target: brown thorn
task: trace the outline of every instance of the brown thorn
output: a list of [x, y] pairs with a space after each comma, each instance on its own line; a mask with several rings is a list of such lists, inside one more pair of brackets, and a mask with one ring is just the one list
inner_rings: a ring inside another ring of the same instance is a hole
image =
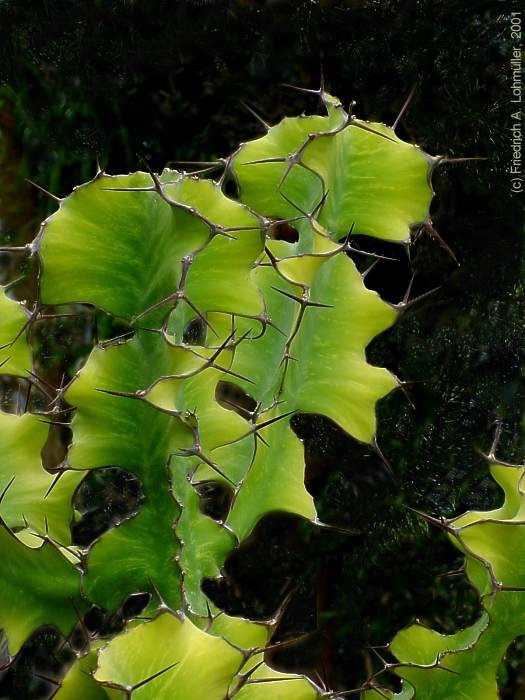
[[[275, 291], [297, 302], [302, 305], [304, 305], [304, 299], [286, 291], [273, 286], [271, 288]], [[278, 262], [275, 258], [273, 259], [277, 262]]]
[[207, 599], [205, 600], [207, 612], [207, 617], [208, 621], [206, 631], [208, 632], [211, 627], [212, 623], [213, 625], [214, 618], [212, 613]]
[[287, 88], [306, 94], [310, 94], [320, 96], [322, 91], [324, 91], [324, 80], [322, 84], [323, 85], [322, 89], [316, 89], [318, 90], [304, 88], [296, 86], [286, 83], [281, 83], [280, 86]]
[[33, 386], [31, 382], [28, 382], [28, 389], [26, 395], [24, 407], [24, 413], [27, 413], [28, 409], [31, 391]]
[[209, 322], [204, 313], [203, 313], [184, 295], [183, 300], [199, 317], [206, 326], [213, 332], [216, 337], [219, 337], [219, 335], [210, 322]]
[[151, 577], [148, 574], [147, 578], [148, 582], [153, 590], [154, 593], [157, 597], [161, 606], [166, 608], [168, 607], [163, 598], [158, 588]]
[[243, 107], [266, 129], [266, 131], [269, 131], [271, 127], [259, 114], [243, 101], [241, 100], [240, 102]]
[[[295, 209], [301, 213], [305, 218], [309, 219], [314, 215], [308, 215], [308, 213], [291, 200], [288, 196], [283, 193], [279, 186], [278, 188], [279, 194]], [[280, 222], [274, 222], [277, 223], [282, 223]]]
[[277, 677], [263, 678], [249, 679], [248, 684], [270, 683], [279, 682], [287, 682], [295, 680], [304, 680], [304, 676], [300, 675], [292, 676], [291, 675], [286, 677]]
[[376, 259], [369, 265], [369, 267], [361, 273], [361, 276], [362, 280], [365, 280], [367, 276], [376, 266], [379, 262], [379, 261], [380, 260]]
[[56, 399], [56, 388], [51, 385], [50, 383], [36, 375], [33, 371], [26, 369], [25, 371], [32, 377], [36, 384], [38, 388], [50, 398]]
[[237, 484], [226, 474], [211, 460], [202, 453], [200, 449], [194, 451], [195, 456], [202, 460], [206, 464], [215, 471], [226, 480], [235, 488], [237, 487]]
[[385, 667], [385, 669], [388, 665], [388, 664], [381, 654], [379, 652], [377, 647], [369, 645], [366, 645], [366, 648], [373, 652], [378, 658]]
[[25, 279], [26, 275], [25, 274], [20, 276], [3, 286], [4, 291], [8, 291], [9, 290], [21, 281]]
[[260, 440], [265, 446], [269, 448], [271, 447], [267, 440], [264, 438], [257, 432], [254, 433], [256, 441], [257, 439]]
[[400, 111], [393, 124], [391, 128], [395, 132], [398, 125], [403, 116], [410, 105], [415, 93], [416, 89], [418, 85], [418, 81], [416, 81], [413, 86]]
[[59, 202], [63, 201], [58, 197], [47, 190], [35, 182], [28, 178], [25, 178], [26, 182], [27, 182], [40, 191], [55, 201]]
[[132, 324], [141, 319], [165, 305], [169, 303], [181, 299], [176, 291], [175, 293], [171, 294], [158, 302], [148, 307], [134, 317], [132, 318]]
[[95, 391], [106, 394], [112, 396], [127, 398], [134, 399], [139, 399], [141, 398], [137, 393], [133, 392], [126, 392], [114, 390], [95, 388]]
[[493, 441], [489, 452], [486, 456], [488, 460], [492, 461], [496, 461], [495, 453], [502, 434], [503, 426], [501, 419], [497, 419], [495, 422], [495, 427], [496, 425]]
[[241, 687], [247, 683], [251, 675], [257, 670], [265, 663], [264, 660], [263, 660], [254, 665], [249, 671], [243, 674], [240, 673], [238, 674], [241, 680], [242, 685], [239, 687]]
[[271, 157], [269, 158], [259, 159], [251, 161], [247, 161], [243, 163], [240, 163], [240, 165], [251, 165], [255, 164], [274, 163], [282, 163], [289, 162], [289, 158], [285, 157]]
[[402, 301], [402, 305], [405, 306], [408, 302], [413, 285], [416, 274], [417, 273], [413, 272]]
[[65, 472], [67, 470], [62, 470], [57, 473], [57, 474], [46, 492], [44, 496], [44, 499], [46, 499], [52, 491], [58, 482], [60, 478]]
[[377, 442], [377, 439], [374, 435], [371, 445], [373, 449], [379, 458], [386, 468], [389, 474], [395, 479], [395, 475], [392, 469], [390, 464], [382, 452]]
[[40, 304], [38, 300], [30, 313], [26, 307], [22, 306], [23, 310], [29, 314], [27, 319], [11, 341], [0, 346], [0, 351], [8, 347], [12, 347], [25, 332], [27, 332], [27, 336], [29, 341], [30, 332], [33, 325], [37, 317], [40, 310]]
[[52, 684], [58, 688], [61, 684], [59, 680], [58, 682], [56, 679], [51, 678], [51, 677], [35, 671], [33, 671], [32, 675], [36, 678], [38, 678]]
[[423, 512], [405, 504], [402, 504], [402, 507], [413, 512], [429, 523], [452, 534], [456, 534], [455, 533], [454, 529], [449, 525], [447, 520], [443, 519], [439, 519], [429, 515]]
[[31, 255], [33, 252], [30, 244], [23, 246], [0, 246], [0, 253], [28, 253]]
[[176, 662], [163, 669], [151, 675], [147, 678], [143, 680], [138, 683], [133, 685], [132, 691], [134, 691], [150, 682], [158, 677], [163, 674], [167, 672], [179, 664], [179, 662]]
[[398, 385], [403, 394], [407, 400], [410, 406], [413, 410], [416, 410], [416, 407], [409, 394], [404, 382], [400, 382]]
[[133, 188], [129, 187], [114, 187], [100, 188], [101, 191], [125, 192], [157, 192], [156, 187], [153, 186], [149, 187], [137, 187]]
[[[132, 337], [136, 329], [131, 330], [126, 332], [118, 336], [97, 342], [98, 346], [104, 349], [113, 345], [118, 345], [124, 340]], [[98, 333], [98, 327], [97, 329], [97, 335]]]
[[333, 699], [334, 698], [356, 695], [363, 693], [365, 691], [371, 688], [368, 686], [363, 686], [358, 688], [350, 690], [336, 692], [329, 695], [329, 698]]
[[308, 300], [304, 304], [305, 307], [327, 308], [334, 308], [334, 305], [327, 304], [319, 302], [316, 302]]
[[440, 290], [442, 286], [438, 286], [412, 299], [405, 304], [401, 303], [396, 305], [394, 303], [392, 306], [397, 309], [404, 311], [409, 308], [433, 294]]
[[288, 177], [293, 168], [296, 164], [300, 164], [300, 161], [297, 161], [296, 158], [297, 154], [294, 154], [291, 158], [287, 158], [287, 165], [282, 174], [277, 186], [277, 189], [280, 191], [285, 181]]
[[395, 139], [390, 137], [367, 126], [359, 122], [352, 118], [349, 123], [350, 125], [355, 127], [366, 131], [380, 137], [392, 142], [396, 143]]
[[218, 347], [211, 356], [208, 361], [211, 366], [216, 358], [217, 359], [222, 352], [227, 348], [230, 342], [235, 336], [235, 328], [233, 328], [229, 335], [226, 338]]
[[487, 157], [461, 157], [455, 158], [444, 157], [440, 158], [436, 165], [461, 163], [472, 161], [485, 161], [490, 159]]
[[15, 479], [16, 475], [14, 475], [4, 488], [1, 494], [0, 495], [0, 504], [1, 504], [7, 493], [9, 489], [13, 483]]
[[296, 413], [296, 410], [290, 411], [275, 417], [262, 422], [263, 423], [255, 424], [254, 427], [253, 432], [256, 432], [267, 427], [272, 424], [278, 421]]
[[242, 380], [250, 384], [254, 384], [254, 381], [245, 376], [241, 374], [228, 369], [216, 364], [211, 365], [211, 366], [218, 370], [223, 372], [226, 374], [233, 376]]
[[447, 252], [457, 265], [459, 268], [460, 264], [458, 261], [456, 256], [450, 247], [444, 240], [434, 227], [429, 219], [423, 223], [423, 227], [428, 231], [430, 235], [436, 239], [443, 249]]
[[137, 153], [136, 155], [140, 161], [145, 167], [153, 182], [156, 190], [159, 192], [162, 192], [162, 185], [158, 176], [152, 169], [151, 167], [144, 157]]
[[[317, 215], [320, 211], [324, 205], [328, 196], [330, 190], [326, 190], [321, 197], [321, 198], [319, 202], [315, 207], [310, 216], [313, 218], [317, 217]], [[354, 226], [354, 222], [353, 224], [352, 222], [351, 232], [347, 235], [350, 236]]]

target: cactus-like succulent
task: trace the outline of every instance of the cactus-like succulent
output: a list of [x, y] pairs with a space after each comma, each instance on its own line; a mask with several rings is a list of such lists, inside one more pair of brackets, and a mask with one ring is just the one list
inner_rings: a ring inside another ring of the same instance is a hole
[[[393, 667], [404, 683], [400, 695], [381, 687], [381, 674], [374, 674], [361, 689], [324, 688], [307, 677], [277, 672], [264, 662], [275, 620], [263, 625], [229, 617], [215, 607], [202, 590], [203, 579], [219, 577], [227, 556], [248, 538], [261, 518], [272, 512], [289, 512], [322, 527], [304, 480], [304, 449], [290, 422], [297, 414], [319, 414], [330, 419], [351, 437], [375, 447], [376, 402], [401, 384], [388, 370], [368, 364], [364, 351], [372, 339], [395, 322], [399, 309], [369, 289], [348, 252], [376, 257], [353, 248], [353, 235], [360, 234], [409, 245], [411, 228], [420, 225], [435, 234], [429, 215], [432, 171], [441, 160], [398, 138], [392, 128], [358, 119], [322, 88], [318, 92], [327, 115], [287, 118], [218, 163], [225, 170], [217, 181], [173, 170], [114, 176], [101, 172], [61, 201], [27, 251], [40, 261], [39, 300], [31, 311], [0, 291], [0, 359], [2, 374], [26, 378], [47, 396], [48, 406], [39, 413], [0, 414], [0, 507], [3, 569], [0, 578], [0, 622], [14, 656], [30, 633], [42, 625], [54, 625], [66, 636], [80, 623], [92, 603], [113, 611], [132, 593], [149, 592], [148, 621], [134, 619], [102, 648], [98, 641], [83, 649], [56, 692], [56, 698], [173, 698], [219, 700], [310, 700], [362, 694], [363, 698], [496, 698], [495, 669], [509, 642], [525, 631], [521, 558], [522, 467], [498, 464], [491, 452], [493, 476], [505, 490], [505, 506], [491, 513], [470, 513], [450, 521], [438, 521], [467, 558], [467, 573], [484, 598], [485, 613], [475, 625], [448, 638], [416, 625], [399, 633], [390, 647], [400, 662]], [[30, 329], [46, 308], [75, 303], [91, 305], [126, 323], [130, 332], [96, 346], [68, 384], [54, 391], [33, 372]], [[76, 517], [71, 501], [87, 472], [108, 467], [125, 469], [139, 479], [144, 497], [138, 512], [103, 534], [87, 549], [72, 545], [70, 526]], [[74, 434], [65, 460], [53, 475], [44, 469], [40, 458], [50, 430], [48, 423], [69, 423]], [[210, 484], [222, 486], [231, 496], [226, 514], [216, 521], [200, 510], [199, 489]], [[223, 185], [228, 176], [238, 184], [238, 199], [227, 197]]]

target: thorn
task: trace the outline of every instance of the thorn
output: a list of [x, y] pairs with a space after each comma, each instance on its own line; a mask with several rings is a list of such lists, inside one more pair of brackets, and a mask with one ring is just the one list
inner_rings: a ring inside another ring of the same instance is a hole
[[286, 338], [287, 334], [274, 323], [268, 314], [266, 312], [254, 318], [263, 326], [261, 333], [255, 336], [251, 336], [249, 340], [256, 340], [260, 338], [264, 335], [267, 326], [269, 326], [275, 330], [281, 335]]
[[62, 684], [61, 683], [55, 679], [52, 678], [39, 672], [33, 671], [33, 676], [40, 679], [52, 684], [53, 685], [57, 687], [58, 687]]
[[158, 588], [151, 577], [148, 574], [147, 578], [148, 582], [153, 590], [154, 593], [157, 597], [159, 601], [160, 606], [164, 608], [168, 608], [168, 606], [165, 602]]
[[490, 159], [487, 157], [462, 157], [454, 158], [444, 157], [439, 159], [436, 165], [449, 164], [453, 164], [466, 162], [473, 161], [486, 161]]
[[493, 441], [491, 447], [487, 456], [487, 459], [494, 462], [496, 461], [495, 453], [501, 437], [503, 426], [501, 419], [497, 419], [495, 422], [496, 427]]
[[307, 307], [309, 306], [323, 308], [334, 308], [333, 305], [326, 304], [303, 299], [293, 294], [272, 286], [272, 289], [294, 300], [302, 305], [302, 306]]
[[413, 272], [407, 288], [402, 301], [401, 303], [404, 307], [408, 303], [408, 299], [409, 299], [413, 284], [416, 274], [417, 273]]
[[405, 304], [401, 303], [393, 306], [395, 309], [399, 309], [403, 311], [411, 307], [424, 299], [440, 290], [442, 286], [438, 286], [412, 299]]
[[250, 679], [247, 684], [257, 684], [268, 683], [283, 682], [287, 682], [297, 680], [304, 680], [304, 676], [300, 675], [296, 675], [294, 676], [278, 677], [260, 678]]
[[[326, 190], [321, 197], [320, 201], [319, 202], [315, 207], [310, 216], [312, 218], [316, 218], [318, 214], [324, 205], [328, 196], [330, 190]], [[351, 234], [354, 227], [354, 223], [352, 223], [351, 229], [348, 235], [349, 238]]]
[[324, 81], [322, 81], [322, 85], [321, 89], [309, 89], [301, 87], [286, 83], [279, 84], [283, 87], [291, 89], [305, 94], [309, 94], [319, 96], [320, 96], [323, 90], [324, 93]]
[[285, 157], [269, 157], [271, 158], [266, 158], [249, 161], [244, 162], [239, 165], [251, 165], [255, 164], [274, 163], [284, 163], [289, 162], [289, 158]]
[[133, 188], [129, 187], [108, 187], [100, 188], [101, 191], [125, 192], [155, 192], [158, 190], [153, 186], [149, 187], [137, 187]]
[[325, 84], [323, 66], [321, 62], [320, 67], [320, 81], [319, 94], [322, 95], [325, 93]]
[[413, 512], [418, 515], [427, 522], [441, 529], [443, 529], [452, 534], [456, 534], [454, 530], [449, 524], [445, 518], [436, 518], [405, 504], [402, 504], [402, 507]]
[[247, 104], [245, 102], [241, 100], [240, 102], [243, 107], [264, 127], [266, 131], [269, 131], [271, 127], [260, 115]]
[[222, 477], [232, 485], [234, 489], [237, 487], [237, 483], [235, 482], [224, 472], [210, 459], [203, 454], [200, 449], [192, 451], [194, 455], [200, 459]]
[[4, 488], [1, 494], [0, 495], [0, 504], [1, 504], [9, 489], [13, 483], [16, 475], [14, 475]]
[[141, 397], [140, 395], [134, 392], [126, 392], [114, 390], [95, 388], [95, 391], [106, 394], [112, 396], [128, 398], [133, 399], [140, 399]]
[[390, 464], [382, 452], [377, 442], [377, 439], [374, 435], [371, 445], [373, 449], [382, 462], [386, 468], [390, 476], [395, 480], [395, 475], [392, 469]]
[[413, 86], [400, 111], [393, 124], [391, 128], [395, 132], [398, 125], [404, 114], [408, 108], [412, 100], [416, 90], [419, 81], [416, 81]]
[[23, 246], [0, 246], [0, 253], [24, 253], [32, 255], [33, 251], [32, 252], [31, 243]]
[[296, 413], [296, 410], [293, 410], [280, 415], [262, 422], [263, 423], [255, 424], [254, 427], [253, 432], [257, 432], [280, 420], [292, 415]]
[[149, 174], [154, 184], [155, 188], [158, 192], [162, 192], [162, 185], [157, 174], [153, 171], [149, 164], [144, 157], [137, 153], [137, 156], [139, 160], [144, 166]]
[[176, 662], [163, 669], [151, 675], [147, 678], [132, 686], [132, 690], [134, 691], [155, 679], [161, 675], [167, 672], [173, 668], [178, 665], [179, 662]]
[[390, 141], [396, 144], [396, 140], [387, 135], [377, 131], [363, 124], [352, 118], [349, 123], [349, 125], [366, 131], [380, 137]]
[[151, 305], [132, 318], [132, 324], [133, 324], [142, 319], [150, 313], [155, 311], [163, 306], [172, 302], [178, 301], [181, 297], [176, 292]]
[[59, 202], [63, 201], [61, 199], [33, 181], [28, 178], [25, 178], [26, 181], [34, 187], [55, 201]]
[[59, 471], [49, 487], [44, 496], [44, 499], [46, 499], [52, 491], [58, 482], [60, 478], [64, 473], [67, 470], [62, 470], [60, 471]]
[[369, 267], [361, 273], [361, 276], [362, 280], [365, 280], [367, 276], [376, 266], [379, 262], [379, 261], [380, 260], [376, 259], [369, 265]]
[[270, 445], [268, 441], [259, 434], [261, 433], [255, 432], [254, 434], [256, 439], [260, 440], [267, 448], [270, 448]]
[[275, 291], [293, 300], [302, 305], [304, 304], [304, 299], [286, 291], [273, 286], [271, 288]]
[[424, 221], [423, 227], [428, 231], [430, 235], [436, 239], [441, 246], [450, 256], [454, 261], [459, 268], [460, 264], [458, 261], [456, 256], [450, 247], [443, 239], [437, 231], [432, 224], [430, 220]]
[[315, 521], [315, 525], [324, 530], [333, 532], [337, 532], [341, 534], [352, 536], [362, 536], [364, 531], [353, 528], [348, 528], [341, 526], [329, 524], [316, 519]]
[[213, 326], [209, 321], [203, 312], [202, 312], [184, 295], [183, 300], [199, 317], [206, 326], [212, 331], [214, 335], [218, 338], [219, 336], [217, 332]]
[[207, 627], [206, 631], [209, 631], [214, 620], [213, 614], [212, 613], [207, 599], [205, 599], [206, 606], [207, 612], [207, 618], [208, 622], [207, 623]]
[[295, 362], [299, 361], [297, 359], [297, 358], [289, 354], [289, 352], [285, 352], [284, 356], [283, 357], [280, 362], [280, 366], [284, 364], [285, 362], [287, 363], [291, 360]]
[[9, 290], [21, 281], [25, 279], [25, 275], [22, 275], [3, 286], [4, 291], [8, 291]]
[[30, 370], [26, 369], [25, 371], [32, 377], [35, 382], [36, 386], [45, 394], [50, 398], [56, 398], [56, 389], [48, 382], [40, 377]]
[[[295, 217], [298, 218], [302, 218], [310, 219], [308, 213], [298, 205], [291, 200], [288, 196], [284, 194], [280, 188], [278, 188], [279, 193], [281, 197], [287, 201], [292, 207], [301, 213], [302, 217]], [[288, 223], [291, 219], [289, 220], [281, 220], [272, 222], [273, 225], [281, 223]]]
[[406, 387], [405, 382], [400, 382], [398, 386], [407, 400], [410, 406], [413, 410], [416, 410], [416, 407], [410, 396]]

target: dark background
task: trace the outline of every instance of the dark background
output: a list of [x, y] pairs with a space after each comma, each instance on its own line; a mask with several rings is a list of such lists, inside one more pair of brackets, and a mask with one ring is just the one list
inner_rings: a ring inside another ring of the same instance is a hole
[[[481, 453], [490, 447], [496, 420], [503, 425], [499, 454], [504, 460], [523, 460], [524, 314], [522, 212], [516, 197], [510, 194], [510, 36], [508, 15], [519, 3], [453, 0], [280, 2], [276, 1], [38, 1], [3, 0], [0, 4], [0, 244], [21, 244], [33, 238], [43, 217], [55, 209], [53, 203], [25, 182], [26, 176], [61, 197], [95, 174], [97, 157], [110, 174], [138, 170], [142, 156], [158, 171], [175, 160], [210, 160], [231, 153], [239, 142], [260, 135], [260, 127], [241, 105], [246, 101], [271, 124], [286, 116], [319, 109], [314, 99], [282, 87], [282, 82], [317, 89], [322, 68], [328, 90], [348, 104], [354, 98], [357, 116], [391, 124], [414, 85], [414, 97], [397, 133], [435, 155], [487, 157], [486, 161], [450, 165], [435, 174], [432, 216], [438, 231], [456, 255], [460, 268], [437, 240], [416, 231], [409, 265], [403, 248], [362, 239], [355, 244], [399, 258], [397, 263], [380, 262], [366, 282], [395, 304], [402, 299], [414, 270], [413, 298], [437, 287], [437, 292], [407, 308], [395, 327], [373, 342], [368, 351], [369, 361], [387, 367], [408, 384], [406, 394], [396, 392], [380, 403], [378, 443], [390, 467], [322, 418], [298, 417], [293, 426], [306, 445], [307, 481], [323, 521], [360, 530], [363, 534], [352, 538], [277, 515], [264, 519], [251, 539], [228, 560], [224, 584], [205, 583], [208, 594], [229, 612], [265, 619], [275, 612], [288, 581], [300, 582], [276, 635], [284, 640], [309, 632], [307, 641], [272, 659], [284, 669], [304, 670], [340, 688], [356, 687], [379, 663], [369, 645], [383, 644], [416, 616], [445, 633], [471, 623], [479, 613], [479, 600], [464, 578], [442, 576], [462, 563], [442, 533], [431, 529], [405, 506], [448, 517], [470, 508], [488, 508], [501, 500]], [[36, 336], [41, 372], [55, 384], [93, 344], [81, 322], [48, 323]], [[45, 667], [56, 638], [48, 631], [26, 647], [0, 684], [0, 698], [41, 697], [50, 686], [35, 678], [34, 671]], [[137, 485], [116, 505], [107, 495], [116, 476], [88, 485], [93, 504], [81, 535], [92, 540], [111, 519], [111, 510], [133, 508]], [[502, 698], [523, 698], [523, 644], [518, 640], [501, 670]], [[0, 258], [0, 283], [9, 283], [23, 273], [27, 276], [12, 288], [16, 297], [32, 299], [32, 273], [25, 259], [5, 255]]]

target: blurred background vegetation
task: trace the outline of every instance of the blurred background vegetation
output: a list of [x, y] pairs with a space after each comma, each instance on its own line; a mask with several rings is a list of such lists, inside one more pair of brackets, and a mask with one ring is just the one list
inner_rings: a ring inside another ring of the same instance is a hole
[[[392, 124], [412, 87], [416, 91], [398, 133], [433, 154], [484, 157], [488, 160], [447, 166], [435, 174], [432, 216], [438, 231], [457, 256], [460, 268], [436, 240], [416, 231], [410, 265], [404, 249], [363, 239], [355, 244], [396, 257], [398, 262], [381, 261], [366, 281], [392, 303], [401, 301], [414, 270], [413, 297], [437, 290], [405, 310], [398, 324], [373, 342], [367, 353], [371, 362], [388, 367], [408, 385], [380, 403], [378, 442], [388, 464], [319, 417], [298, 417], [293, 427], [305, 443], [308, 483], [324, 521], [361, 531], [356, 537], [318, 530], [294, 519], [277, 515], [264, 519], [249, 542], [229, 558], [223, 583], [205, 582], [210, 597], [228, 611], [261, 619], [272, 615], [291, 581], [300, 582], [277, 632], [277, 639], [290, 639], [307, 632], [307, 640], [273, 657], [281, 668], [303, 670], [340, 688], [356, 687], [379, 662], [370, 646], [388, 643], [396, 631], [416, 617], [446, 633], [472, 622], [480, 612], [477, 596], [462, 575], [446, 576], [462, 564], [441, 531], [431, 531], [406, 505], [443, 517], [494, 505], [500, 498], [481, 455], [489, 449], [496, 420], [504, 426], [498, 454], [507, 461], [523, 461], [524, 363], [523, 215], [509, 184], [510, 13], [519, 3], [493, 0], [156, 0], [1, 0], [0, 11], [0, 245], [20, 245], [34, 238], [41, 220], [55, 209], [55, 203], [27, 182], [26, 177], [60, 197], [95, 174], [97, 160], [110, 174], [139, 170], [142, 157], [157, 171], [177, 160], [209, 160], [229, 154], [239, 142], [260, 135], [260, 126], [242, 106], [243, 100], [273, 124], [283, 116], [318, 109], [315, 100], [282, 87], [282, 83], [318, 88], [322, 65], [328, 89], [346, 104], [355, 99], [357, 116]], [[74, 315], [39, 323], [33, 335], [40, 375], [56, 386], [76, 371], [98, 338], [118, 333], [115, 322], [92, 309], [77, 306], [67, 310]], [[84, 516], [76, 533], [78, 543], [87, 544], [140, 503], [139, 486], [116, 469], [90, 477], [76, 501]], [[29, 642], [0, 682], [0, 698], [47, 698], [53, 687], [34, 674], [48, 670], [61, 642], [50, 629]], [[0, 255], [0, 279], [17, 299], [34, 300], [36, 274], [24, 256]], [[520, 639], [509, 652], [500, 674], [502, 698], [524, 699], [525, 653]], [[119, 611], [95, 611], [100, 635], [119, 626]], [[13, 386], [0, 377], [4, 409], [12, 402]], [[68, 434], [55, 436], [55, 452], [67, 444]]]

